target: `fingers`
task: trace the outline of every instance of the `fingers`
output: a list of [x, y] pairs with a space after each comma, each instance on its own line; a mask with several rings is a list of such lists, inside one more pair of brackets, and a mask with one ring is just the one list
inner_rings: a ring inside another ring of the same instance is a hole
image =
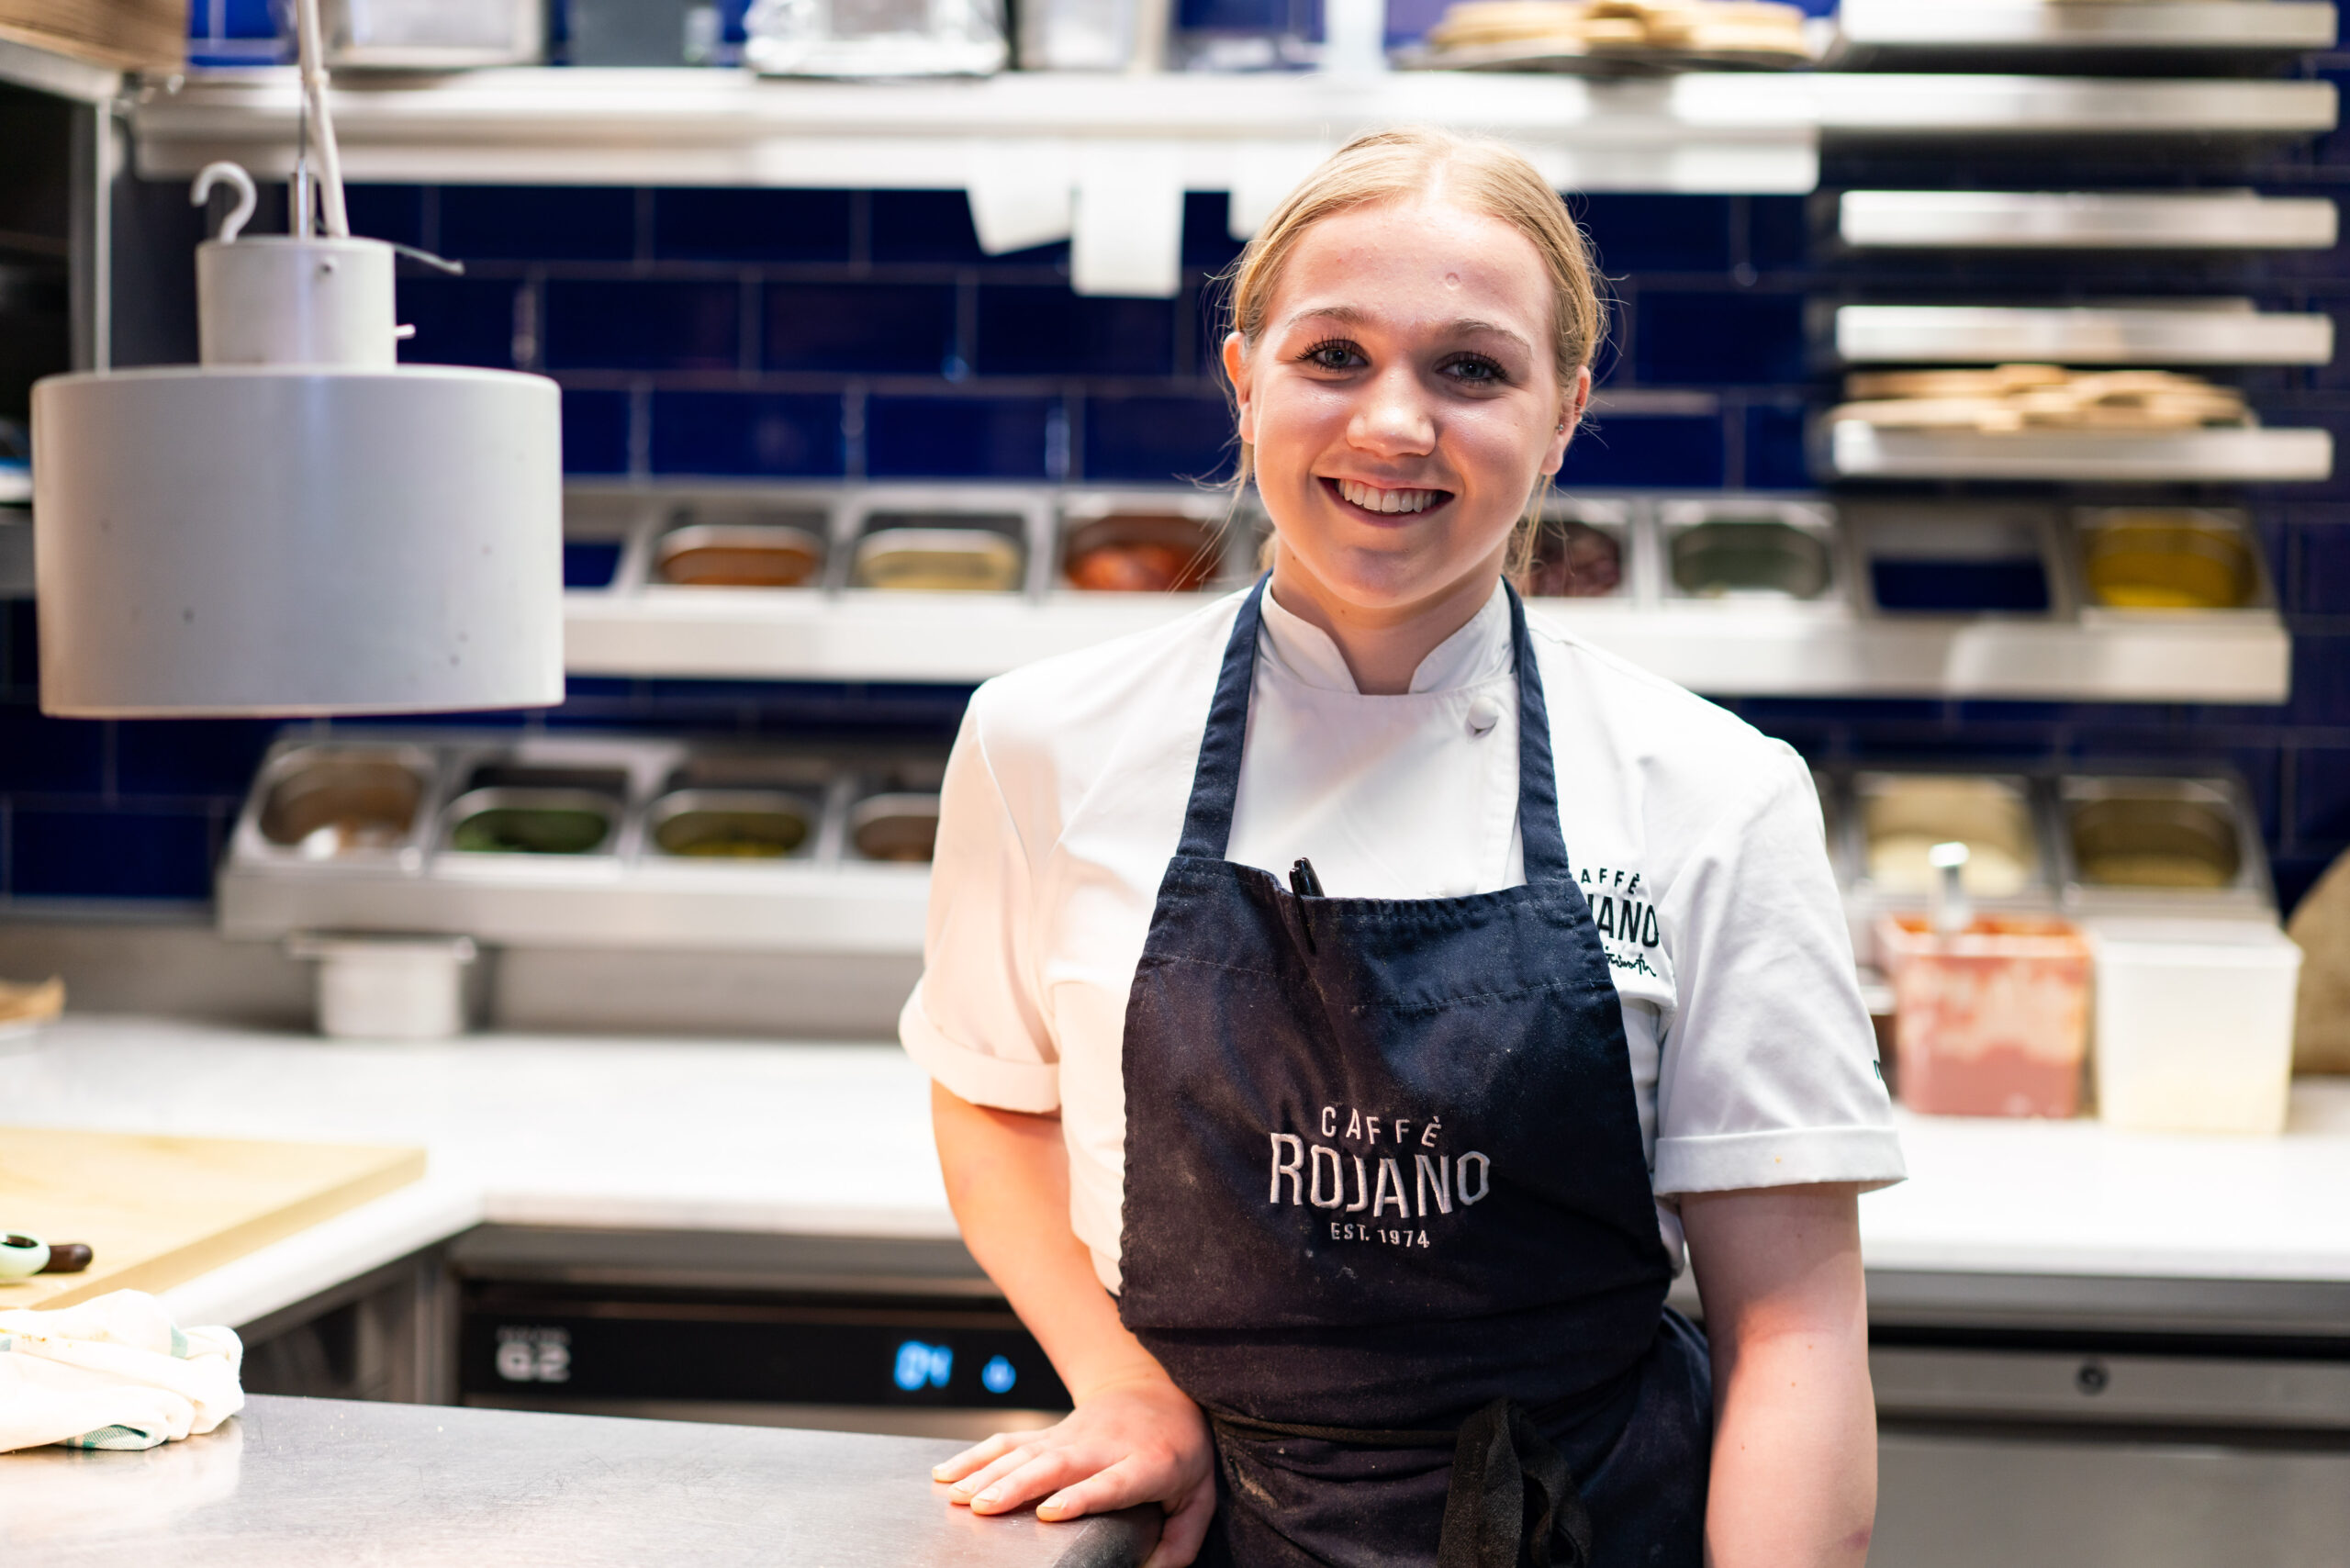
[[1170, 1512], [1163, 1524], [1160, 1539], [1143, 1568], [1186, 1568], [1195, 1560], [1214, 1516], [1215, 1502], [1214, 1475], [1203, 1479], [1179, 1507]]
[[1039, 1505], [1037, 1518], [1048, 1520], [1066, 1520], [1090, 1514], [1102, 1513], [1152, 1500], [1150, 1483], [1132, 1455], [1069, 1484]]
[[934, 1467], [933, 1478], [941, 1482], [956, 1482], [1019, 1445], [1024, 1439], [1020, 1435], [998, 1433]]
[[1012, 1510], [1090, 1473], [1098, 1462], [1069, 1450], [1055, 1450], [1037, 1453], [990, 1481], [968, 1500], [974, 1513], [990, 1514]]

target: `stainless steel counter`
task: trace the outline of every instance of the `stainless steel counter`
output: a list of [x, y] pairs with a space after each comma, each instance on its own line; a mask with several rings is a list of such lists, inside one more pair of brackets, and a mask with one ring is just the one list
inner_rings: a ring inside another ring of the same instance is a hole
[[1055, 1527], [1024, 1515], [989, 1520], [951, 1506], [927, 1469], [962, 1445], [934, 1440], [565, 1416], [255, 1396], [246, 1413], [214, 1434], [137, 1454], [39, 1449], [0, 1456], [0, 1558], [15, 1568], [233, 1563], [241, 1568], [545, 1565], [801, 1565], [920, 1564], [946, 1568], [1133, 1568], [1157, 1538], [1150, 1509]]

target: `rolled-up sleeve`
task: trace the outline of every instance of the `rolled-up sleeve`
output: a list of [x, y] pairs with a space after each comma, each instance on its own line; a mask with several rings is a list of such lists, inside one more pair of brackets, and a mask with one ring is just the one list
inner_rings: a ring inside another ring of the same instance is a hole
[[938, 1083], [965, 1101], [1013, 1111], [1047, 1114], [1059, 1106], [1058, 1062], [1037, 1004], [1029, 959], [1031, 869], [1025, 847], [986, 752], [980, 717], [985, 688], [968, 711], [946, 772], [930, 890], [923, 975], [901, 1012], [899, 1029], [904, 1048]]
[[1826, 852], [1818, 799], [1800, 758], [1785, 750], [1704, 835], [1674, 878], [1659, 909], [1673, 949], [1678, 1005], [1660, 1051], [1654, 1185], [1660, 1195], [1826, 1182], [1883, 1186], [1904, 1179], [1905, 1168], [1878, 1063], [1872, 1025], [1858, 989], [1849, 932]]

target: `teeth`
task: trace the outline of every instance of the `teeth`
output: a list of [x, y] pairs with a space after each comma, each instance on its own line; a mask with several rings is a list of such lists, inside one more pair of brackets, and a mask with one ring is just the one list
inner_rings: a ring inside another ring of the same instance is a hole
[[1337, 482], [1342, 497], [1350, 502], [1371, 511], [1395, 514], [1418, 512], [1434, 504], [1442, 492], [1432, 489], [1383, 489], [1342, 478]]

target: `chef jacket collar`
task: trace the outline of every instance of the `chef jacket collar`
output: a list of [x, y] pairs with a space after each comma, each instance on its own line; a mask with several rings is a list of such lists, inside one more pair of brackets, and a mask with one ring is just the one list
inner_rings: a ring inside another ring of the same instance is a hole
[[[1426, 655], [1416, 668], [1407, 689], [1411, 695], [1438, 693], [1470, 688], [1510, 672], [1513, 661], [1509, 614], [1503, 588], [1497, 580], [1491, 597], [1471, 620]], [[1326, 633], [1281, 606], [1270, 590], [1263, 596], [1259, 650], [1262, 657], [1288, 678], [1309, 688], [1359, 696], [1360, 692], [1341, 654]]]

